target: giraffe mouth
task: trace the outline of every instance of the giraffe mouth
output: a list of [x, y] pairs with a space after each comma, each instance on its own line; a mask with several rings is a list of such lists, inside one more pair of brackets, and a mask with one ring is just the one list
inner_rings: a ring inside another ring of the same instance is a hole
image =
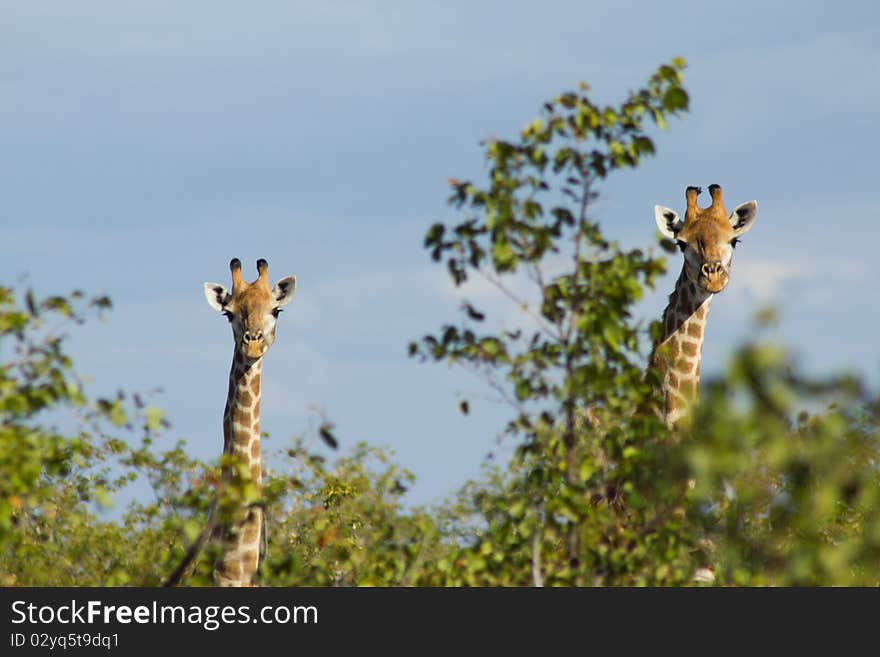
[[268, 348], [264, 341], [249, 341], [242, 343], [240, 348], [242, 353], [246, 358], [253, 359], [257, 359], [262, 357]]
[[699, 276], [699, 285], [706, 291], [714, 294], [722, 291], [726, 286], [728, 282], [728, 276], [725, 274], [712, 277]]

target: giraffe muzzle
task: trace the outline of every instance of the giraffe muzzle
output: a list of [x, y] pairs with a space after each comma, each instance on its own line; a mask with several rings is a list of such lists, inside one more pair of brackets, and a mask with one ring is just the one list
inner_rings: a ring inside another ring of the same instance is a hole
[[703, 264], [700, 270], [699, 281], [700, 286], [708, 292], [715, 293], [722, 291], [727, 284], [729, 279], [729, 275], [723, 264], [718, 261]]
[[268, 346], [261, 331], [252, 332], [247, 330], [242, 337], [241, 344], [241, 350], [246, 357], [254, 359], [262, 357]]

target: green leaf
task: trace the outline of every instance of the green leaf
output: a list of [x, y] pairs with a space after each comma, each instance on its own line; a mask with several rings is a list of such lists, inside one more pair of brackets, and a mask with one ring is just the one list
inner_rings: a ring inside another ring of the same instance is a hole
[[665, 92], [663, 99], [663, 106], [667, 111], [674, 112], [681, 110], [687, 110], [689, 101], [687, 93], [681, 87], [672, 87]]
[[506, 271], [511, 269], [515, 266], [517, 258], [509, 242], [503, 241], [498, 241], [493, 244], [492, 251], [493, 260], [499, 271]]
[[165, 416], [164, 412], [160, 409], [155, 407], [149, 407], [145, 409], [145, 425], [147, 430], [152, 431], [156, 431], [163, 425]]

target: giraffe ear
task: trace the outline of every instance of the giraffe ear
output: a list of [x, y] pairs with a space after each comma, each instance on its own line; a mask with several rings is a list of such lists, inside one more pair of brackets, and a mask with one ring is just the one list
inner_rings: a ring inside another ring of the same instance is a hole
[[757, 201], [753, 200], [742, 204], [736, 207], [730, 215], [729, 219], [734, 230], [735, 236], [739, 237], [751, 228], [756, 218], [757, 210]]
[[679, 232], [682, 228], [684, 224], [680, 219], [678, 213], [665, 206], [656, 205], [654, 209], [656, 223], [658, 228], [663, 236], [672, 240], [676, 240]]
[[230, 301], [231, 297], [225, 287], [219, 284], [206, 282], [204, 285], [204, 293], [207, 301], [210, 306], [219, 312], [223, 312]]
[[293, 298], [296, 288], [296, 276], [290, 276], [282, 279], [277, 282], [272, 291], [272, 294], [276, 301], [276, 307], [281, 307], [289, 303]]

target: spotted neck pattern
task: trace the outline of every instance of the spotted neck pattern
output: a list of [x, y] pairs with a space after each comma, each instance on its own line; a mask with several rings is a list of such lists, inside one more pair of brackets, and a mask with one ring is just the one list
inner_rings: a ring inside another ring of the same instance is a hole
[[684, 266], [663, 314], [663, 337], [655, 344], [649, 364], [658, 368], [661, 378], [661, 388], [665, 404], [663, 415], [668, 426], [673, 427], [679, 423], [697, 399], [702, 347], [710, 303], [714, 295], [700, 288], [688, 279]]
[[[236, 349], [230, 374], [229, 389], [223, 420], [224, 444], [224, 454], [235, 458], [235, 466], [225, 465], [223, 473], [224, 483], [240, 486], [244, 489], [252, 486], [250, 497], [257, 499], [260, 495], [262, 476], [259, 420], [262, 358], [249, 359]], [[222, 548], [221, 554], [214, 566], [214, 584], [220, 586], [252, 586], [259, 561], [263, 517], [261, 509], [255, 505], [243, 505], [233, 513], [231, 519], [219, 529]]]

